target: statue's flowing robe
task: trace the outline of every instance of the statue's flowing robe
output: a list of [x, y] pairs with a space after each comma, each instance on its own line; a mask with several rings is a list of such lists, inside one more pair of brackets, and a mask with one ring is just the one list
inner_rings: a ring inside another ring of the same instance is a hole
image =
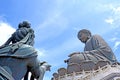
[[[37, 59], [37, 53], [35, 49], [31, 46], [24, 44], [19, 45], [21, 44], [19, 44], [15, 44], [17, 45], [12, 45], [4, 47], [5, 48], [0, 49], [0, 66], [10, 74], [8, 75], [10, 75], [16, 80], [21, 80], [23, 78], [27, 71], [27, 70], [29, 66], [30, 70], [34, 76], [34, 77], [38, 78], [40, 74], [39, 63], [39, 61]], [[6, 77], [3, 75], [5, 74], [1, 75], [1, 79], [2, 78]], [[4, 78], [3, 80], [5, 80]], [[5, 77], [2, 77], [3, 76]]]
[[[31, 75], [35, 78], [40, 78], [38, 77], [42, 78], [44, 73], [45, 73], [45, 72], [41, 66], [40, 68], [40, 61], [38, 61], [37, 56], [37, 52], [32, 45], [34, 44], [34, 31], [30, 28], [20, 28], [16, 30], [17, 31], [13, 33], [13, 34], [1, 48], [0, 46], [0, 71], [6, 71], [2, 74], [1, 72], [0, 75], [1, 73], [0, 78], [0, 79], [4, 78], [7, 78], [8, 80], [12, 80], [14, 79], [9, 79], [10, 78], [14, 78], [16, 80], [21, 80], [25, 75], [27, 71], [27, 70], [33, 74]], [[9, 77], [6, 77], [5, 74], [9, 75]], [[12, 44], [9, 43], [12, 41]], [[2, 79], [4, 80], [6, 79]]]
[[111, 49], [108, 45], [102, 38], [101, 36], [97, 35], [93, 35], [86, 43], [85, 45], [84, 52], [81, 53], [86, 54], [90, 54], [95, 57], [97, 57], [95, 58], [99, 61], [100, 60], [107, 60], [111, 63], [112, 63], [116, 62], [116, 58], [115, 58], [114, 54]]

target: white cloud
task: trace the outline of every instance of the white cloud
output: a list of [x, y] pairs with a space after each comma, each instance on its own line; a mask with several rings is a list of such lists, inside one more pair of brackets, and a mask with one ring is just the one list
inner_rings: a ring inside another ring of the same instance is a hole
[[110, 24], [109, 28], [110, 26], [110, 29], [115, 29], [119, 27], [120, 27], [119, 24], [120, 26], [120, 3], [118, 2], [119, 3], [114, 3], [110, 2], [112, 3], [109, 3], [105, 4], [107, 3], [103, 4], [99, 3], [95, 8], [95, 10], [99, 13], [101, 13], [108, 14], [108, 16], [105, 16], [107, 17], [103, 20], [108, 24]]
[[119, 45], [120, 45], [120, 41], [116, 41], [114, 46], [113, 49], [114, 51], [117, 50]]
[[120, 14], [120, 7], [116, 7], [116, 9], [114, 6], [113, 10], [115, 14]]
[[105, 19], [105, 22], [111, 24], [113, 24], [114, 20], [110, 18], [109, 19]]
[[1, 21], [0, 24], [0, 38], [1, 36], [0, 41], [0, 45], [4, 44], [5, 41], [6, 43], [6, 41], [11, 35], [15, 30], [12, 26], [7, 23]]
[[118, 37], [114, 37], [109, 40], [109, 41], [113, 43], [114, 43], [113, 50], [114, 51], [115, 51], [119, 48], [117, 47], [120, 46], [120, 38]]
[[[115, 29], [119, 27], [120, 27], [120, 4], [106, 4], [105, 8], [107, 9], [105, 10], [109, 12], [109, 14], [108, 18], [105, 19], [105, 22], [112, 25], [110, 27], [112, 28], [110, 29]], [[104, 9], [103, 7], [102, 9]], [[118, 5], [119, 5], [119, 6], [118, 7]]]

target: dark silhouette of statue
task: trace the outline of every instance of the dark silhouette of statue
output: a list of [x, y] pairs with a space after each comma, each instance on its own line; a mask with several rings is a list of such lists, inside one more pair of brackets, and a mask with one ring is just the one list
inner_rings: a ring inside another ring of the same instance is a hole
[[[114, 54], [112, 50], [101, 36], [97, 35], [92, 35], [90, 31], [86, 29], [83, 29], [79, 31], [77, 36], [80, 41], [85, 44], [84, 51], [85, 52], [75, 52], [69, 55], [70, 58], [67, 60], [64, 61], [68, 63], [68, 65], [73, 63], [77, 63], [81, 65], [81, 66], [88, 62], [96, 64], [101, 61], [104, 62], [102, 61], [106, 61], [110, 64], [113, 64], [117, 62], [117, 61]], [[89, 65], [91, 65], [90, 63]]]
[[[16, 31], [17, 32], [14, 32], [10, 38], [6, 41], [4, 45], [0, 46], [3, 47], [9, 45], [11, 42], [14, 43], [18, 42], [24, 38], [27, 34], [28, 33], [32, 33], [31, 37], [35, 38], [33, 37], [36, 37], [34, 35], [34, 31], [31, 27], [30, 29], [30, 23], [26, 22], [28, 21], [23, 21], [23, 23], [19, 23], [18, 28]], [[27, 45], [29, 45], [33, 46], [34, 42], [34, 38], [32, 42]]]
[[33, 46], [34, 44], [34, 39], [35, 35], [34, 34], [34, 30], [31, 28], [30, 23], [26, 22], [28, 21], [24, 21], [18, 25], [18, 28], [12, 35], [0, 48], [0, 80], [21, 80], [24, 76], [24, 80], [27, 80], [28, 78], [28, 72], [31, 72], [32, 73], [31, 80], [34, 79], [42, 80], [45, 72], [47, 70], [49, 70], [50, 66], [50, 65], [45, 62], [42, 62], [42, 64], [39, 60], [38, 62], [37, 56], [37, 52], [34, 48]]

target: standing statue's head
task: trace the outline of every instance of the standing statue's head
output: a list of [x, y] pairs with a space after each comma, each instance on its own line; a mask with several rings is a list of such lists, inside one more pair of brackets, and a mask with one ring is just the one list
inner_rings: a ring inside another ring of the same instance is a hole
[[34, 30], [30, 28], [30, 23], [26, 22], [28, 21], [24, 21], [21, 23], [19, 23], [18, 28], [14, 34], [13, 33], [14, 41], [13, 42], [15, 43], [20, 41], [25, 44], [27, 44], [33, 46], [34, 44], [34, 39], [35, 35], [34, 34]]
[[24, 21], [21, 23], [19, 23], [18, 28], [20, 28], [24, 27], [29, 28], [31, 27], [31, 25], [28, 21]]
[[86, 29], [83, 29], [79, 31], [77, 36], [80, 41], [84, 43], [88, 42], [87, 41], [91, 36], [91, 32], [90, 31]]

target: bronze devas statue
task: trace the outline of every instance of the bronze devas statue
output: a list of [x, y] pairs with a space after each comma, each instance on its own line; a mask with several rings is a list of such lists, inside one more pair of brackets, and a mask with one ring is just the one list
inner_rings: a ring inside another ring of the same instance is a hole
[[50, 70], [50, 65], [46, 62], [40, 62], [37, 58], [37, 52], [33, 46], [34, 44], [34, 37], [35, 39], [34, 31], [31, 27], [30, 23], [26, 22], [28, 21], [24, 21], [18, 25], [18, 28], [12, 35], [0, 48], [0, 80], [21, 80], [24, 76], [24, 80], [28, 80], [28, 73], [30, 72], [32, 73], [31, 78], [31, 80], [35, 79], [39, 80], [43, 80], [43, 78], [45, 71]]

